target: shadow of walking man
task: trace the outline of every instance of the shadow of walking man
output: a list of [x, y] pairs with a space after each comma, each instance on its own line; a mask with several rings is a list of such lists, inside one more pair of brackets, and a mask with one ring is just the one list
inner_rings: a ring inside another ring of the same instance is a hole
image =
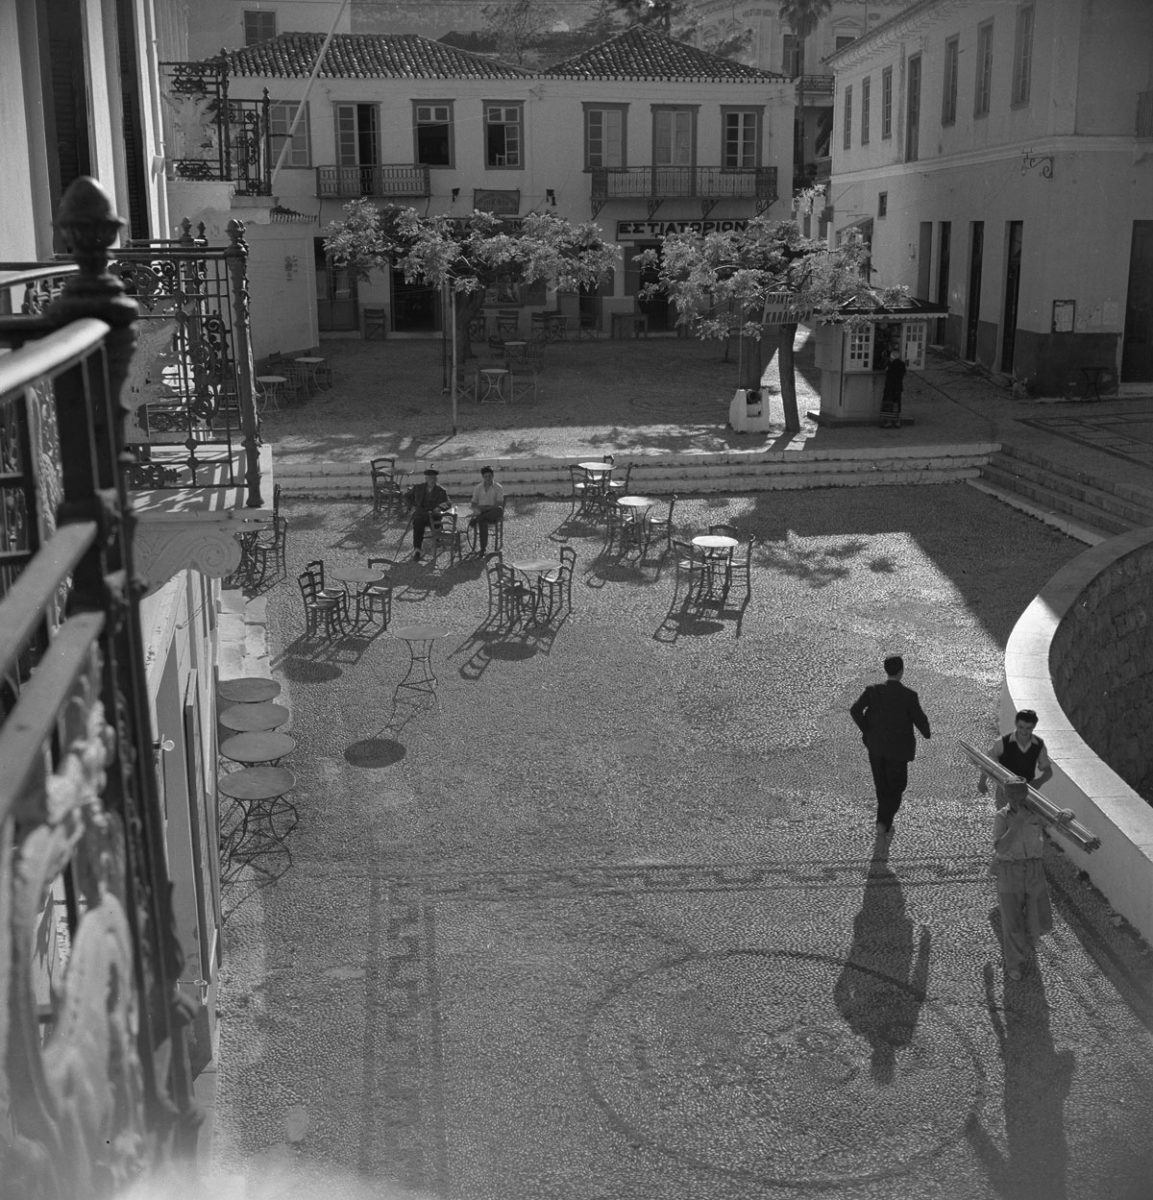
[[877, 1084], [886, 1085], [893, 1081], [898, 1052], [911, 1043], [925, 997], [929, 971], [930, 931], [923, 926], [914, 954], [913, 923], [907, 914], [899, 879], [885, 861], [873, 860], [867, 879], [861, 907], [854, 921], [853, 942], [844, 967], [834, 987], [834, 1002], [849, 1028], [871, 1047], [870, 1075]]
[[1003, 1010], [996, 1003], [993, 966], [987, 963], [983, 970], [986, 1005], [1004, 1064], [1005, 1152], [1001, 1152], [979, 1122], [972, 1123], [967, 1136], [997, 1193], [1009, 1200], [1065, 1200], [1067, 1193], [1067, 1147], [1064, 1129], [1064, 1107], [1075, 1071], [1075, 1054], [1070, 1050], [1056, 1050], [1049, 1021], [1049, 1007], [1040, 973], [1033, 969], [1020, 981], [1006, 980]]

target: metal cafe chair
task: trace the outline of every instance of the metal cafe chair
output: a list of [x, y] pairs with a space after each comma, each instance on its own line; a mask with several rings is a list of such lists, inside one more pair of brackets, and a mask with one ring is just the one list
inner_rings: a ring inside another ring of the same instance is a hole
[[403, 494], [399, 483], [396, 478], [396, 457], [376, 457], [370, 462], [373, 509], [374, 516], [387, 508], [400, 508], [403, 504]]
[[547, 604], [547, 612], [550, 619], [555, 611], [559, 611], [559, 606], [563, 600], [567, 612], [572, 610], [572, 582], [577, 557], [575, 549], [570, 546], [563, 546], [560, 552], [560, 564], [558, 568], [545, 572], [539, 577], [538, 584], [539, 604]]
[[306, 570], [297, 575], [305, 614], [306, 636], [318, 636], [322, 625], [327, 637], [332, 638], [343, 632], [343, 600], [336, 597], [326, 596], [321, 593], [317, 576]]

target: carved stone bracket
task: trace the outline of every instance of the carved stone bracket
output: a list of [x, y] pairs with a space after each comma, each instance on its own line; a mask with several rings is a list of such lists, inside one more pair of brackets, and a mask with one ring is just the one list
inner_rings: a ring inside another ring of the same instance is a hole
[[234, 520], [221, 520], [205, 514], [180, 518], [167, 515], [164, 519], [152, 520], [143, 514], [135, 530], [134, 545], [136, 569], [145, 582], [145, 594], [152, 594], [182, 570], [192, 568], [212, 578], [223, 578], [232, 573], [240, 563], [241, 546], [235, 535], [242, 526]]

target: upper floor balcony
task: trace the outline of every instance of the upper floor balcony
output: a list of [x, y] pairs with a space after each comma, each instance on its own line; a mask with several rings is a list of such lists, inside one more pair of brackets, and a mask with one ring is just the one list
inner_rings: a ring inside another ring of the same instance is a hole
[[[111, 314], [132, 314], [130, 352], [119, 357], [124, 459], [121, 470], [136, 518], [133, 539], [139, 571], [153, 591], [186, 566], [216, 578], [228, 574], [240, 561], [240, 548], [235, 536], [271, 522], [261, 489], [270, 487], [271, 456], [260, 443], [247, 315], [246, 249], [241, 222], [229, 222], [229, 246], [210, 248], [202, 238], [193, 238], [186, 222], [185, 237], [171, 242], [132, 243], [112, 251], [104, 280]], [[17, 407], [0, 416], [0, 444], [13, 447], [0, 480], [0, 595], [33, 556], [46, 514], [39, 506], [55, 489], [43, 471], [56, 460], [53, 438], [32, 446]], [[53, 313], [79, 277], [77, 265], [63, 262], [0, 264], [0, 347], [16, 350], [55, 328]], [[35, 425], [43, 436], [53, 423], [41, 421]]]
[[608, 200], [646, 200], [648, 216], [653, 214], [665, 199], [694, 199], [700, 201], [703, 217], [707, 215], [720, 200], [752, 199], [758, 213], [763, 212], [778, 198], [776, 167], [730, 168], [715, 166], [646, 166], [621, 168], [594, 168], [591, 172], [591, 203], [594, 218]]
[[316, 168], [316, 193], [319, 198], [348, 199], [362, 197], [385, 198], [422, 198], [431, 196], [430, 173], [428, 166], [413, 164], [378, 164], [374, 165], [325, 165]]

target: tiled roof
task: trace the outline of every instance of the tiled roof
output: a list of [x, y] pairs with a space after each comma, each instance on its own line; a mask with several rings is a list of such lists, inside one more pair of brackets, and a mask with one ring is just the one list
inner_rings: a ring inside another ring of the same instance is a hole
[[[319, 74], [331, 78], [438, 78], [513, 79], [534, 77], [534, 73], [501, 64], [483, 56], [465, 51], [413, 34], [337, 34], [332, 39]], [[225, 54], [230, 70], [236, 76], [275, 77], [297, 77], [309, 74], [324, 42], [324, 34], [315, 32], [289, 33]]]
[[546, 76], [586, 79], [763, 83], [770, 80], [784, 80], [786, 76], [761, 70], [704, 51], [643, 26], [633, 27], [573, 57], [553, 65], [542, 72]]

